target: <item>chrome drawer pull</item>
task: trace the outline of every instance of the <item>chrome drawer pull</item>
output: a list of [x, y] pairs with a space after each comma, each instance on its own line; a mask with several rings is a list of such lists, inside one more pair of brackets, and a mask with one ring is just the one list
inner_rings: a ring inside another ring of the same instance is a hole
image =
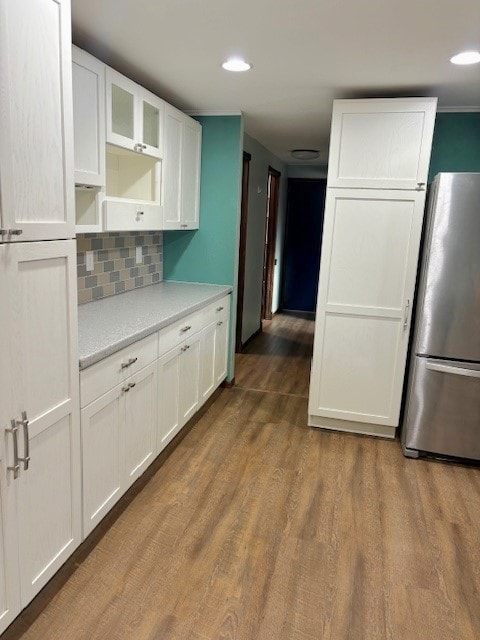
[[134, 357], [136, 358], [130, 358], [127, 362], [121, 363], [121, 368], [123, 369], [127, 368], [136, 362], [137, 362], [138, 358], [139, 357]]
[[122, 386], [122, 391], [125, 393], [130, 391], [130, 387], [128, 385], [123, 387]]
[[18, 457], [18, 461], [24, 462], [24, 470], [28, 470], [29, 466], [30, 459], [29, 452], [29, 422], [26, 411], [22, 411], [22, 419], [16, 421], [17, 426], [23, 426], [24, 436], [24, 457]]
[[222, 306], [218, 307], [217, 307], [216, 311], [219, 312], [223, 310], [225, 308]]
[[187, 325], [181, 329], [182, 334], [183, 333], [188, 331], [192, 328], [191, 325]]
[[129, 390], [130, 389], [131, 389], [135, 387], [136, 385], [136, 383], [130, 383], [132, 382], [128, 383]]
[[218, 321], [217, 324], [217, 326], [221, 326], [223, 323], [223, 321]]
[[182, 350], [180, 351], [184, 352], [190, 348], [190, 345], [186, 345], [180, 349]]
[[5, 429], [6, 433], [11, 433], [13, 437], [13, 445], [14, 461], [13, 466], [7, 466], [7, 470], [13, 471], [13, 475], [14, 479], [18, 478], [20, 468], [18, 454], [18, 440], [17, 435], [18, 429], [17, 422], [14, 418], [11, 421], [11, 429]]

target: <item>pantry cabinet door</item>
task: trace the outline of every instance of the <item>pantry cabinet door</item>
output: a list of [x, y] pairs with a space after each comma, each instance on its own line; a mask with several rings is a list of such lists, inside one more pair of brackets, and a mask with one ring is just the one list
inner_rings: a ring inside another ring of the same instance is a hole
[[125, 395], [122, 386], [118, 386], [81, 410], [82, 454], [83, 484], [83, 534], [85, 538], [95, 527], [118, 500], [125, 491], [124, 474], [125, 446]]
[[105, 185], [105, 65], [89, 54], [74, 46], [72, 50], [73, 115], [74, 119], [74, 155], [75, 183], [85, 185], [101, 187]]
[[153, 363], [134, 375], [129, 377], [123, 387], [125, 391], [125, 486], [129, 487], [145, 470], [152, 462], [156, 454], [157, 401], [157, 364]]
[[420, 190], [424, 191], [427, 183], [437, 100], [436, 98], [396, 98], [386, 99], [338, 100], [334, 102], [329, 157], [328, 187]]
[[182, 226], [186, 229], [199, 229], [200, 180], [201, 148], [201, 140], [202, 132], [201, 125], [197, 122], [189, 117], [185, 116], [183, 127], [181, 162], [181, 196]]
[[378, 191], [362, 190], [329, 189], [327, 197], [316, 317], [314, 350], [310, 390], [309, 413], [315, 416], [390, 426], [398, 426], [422, 224], [425, 194], [416, 192], [384, 191], [380, 198]]
[[2, 121], [0, 129], [0, 163], [2, 228], [17, 233], [0, 236], [0, 240], [17, 241], [70, 238], [75, 236], [74, 190], [73, 185], [73, 142], [70, 4], [69, 0], [23, 0], [19, 2], [0, 0], [0, 110]]
[[59, 568], [80, 542], [81, 534], [80, 473], [80, 427], [79, 422], [76, 275], [76, 242], [70, 240], [35, 243], [8, 244], [4, 248], [2, 269], [9, 287], [8, 302], [2, 312], [9, 326], [9, 340], [15, 357], [10, 360], [10, 373], [12, 377], [14, 417], [26, 423], [19, 428], [19, 456], [30, 457], [29, 464], [21, 463], [20, 473], [15, 485], [18, 519], [18, 536], [22, 606], [26, 605]]
[[165, 128], [164, 151], [163, 176], [162, 184], [163, 198], [163, 208], [164, 214], [163, 227], [165, 230], [182, 228], [181, 203], [181, 179], [182, 157], [182, 132], [184, 116], [181, 112], [167, 104], [165, 107]]
[[181, 428], [180, 419], [180, 364], [182, 353], [181, 349], [183, 345], [174, 348], [163, 355], [158, 361], [158, 410], [157, 433], [157, 452], [161, 451]]

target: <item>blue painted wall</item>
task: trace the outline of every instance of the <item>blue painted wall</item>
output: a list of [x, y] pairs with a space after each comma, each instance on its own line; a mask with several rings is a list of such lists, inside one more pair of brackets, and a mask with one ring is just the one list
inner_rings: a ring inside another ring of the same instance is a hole
[[229, 357], [229, 380], [233, 377], [234, 341], [236, 310], [236, 293], [238, 262], [238, 239], [240, 215], [240, 198], [243, 144], [243, 125], [241, 116], [204, 116], [195, 118], [202, 124], [202, 153], [200, 199], [200, 229], [196, 231], [165, 231], [163, 235], [163, 272], [165, 280], [196, 282], [229, 285], [233, 287], [231, 321], [231, 333]]
[[438, 113], [436, 117], [429, 174], [430, 183], [438, 172], [480, 172], [480, 112], [473, 113]]

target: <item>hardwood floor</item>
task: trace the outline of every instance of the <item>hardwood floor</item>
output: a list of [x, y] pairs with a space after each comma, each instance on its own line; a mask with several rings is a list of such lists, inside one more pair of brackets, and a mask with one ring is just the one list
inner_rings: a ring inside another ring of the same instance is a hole
[[5, 639], [53, 640], [478, 640], [480, 635], [480, 471], [475, 468], [404, 459], [398, 442], [325, 432], [306, 427], [308, 374], [313, 322], [279, 315], [238, 359], [236, 388], [222, 390], [180, 443], [123, 502], [79, 552], [5, 634]]

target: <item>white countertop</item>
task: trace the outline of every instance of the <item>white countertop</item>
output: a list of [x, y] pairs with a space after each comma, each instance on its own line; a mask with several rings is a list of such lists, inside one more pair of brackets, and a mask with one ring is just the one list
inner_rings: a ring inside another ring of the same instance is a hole
[[127, 346], [182, 318], [231, 292], [233, 287], [222, 285], [215, 285], [166, 281], [81, 305], [78, 309], [79, 343], [79, 369], [84, 369]]

